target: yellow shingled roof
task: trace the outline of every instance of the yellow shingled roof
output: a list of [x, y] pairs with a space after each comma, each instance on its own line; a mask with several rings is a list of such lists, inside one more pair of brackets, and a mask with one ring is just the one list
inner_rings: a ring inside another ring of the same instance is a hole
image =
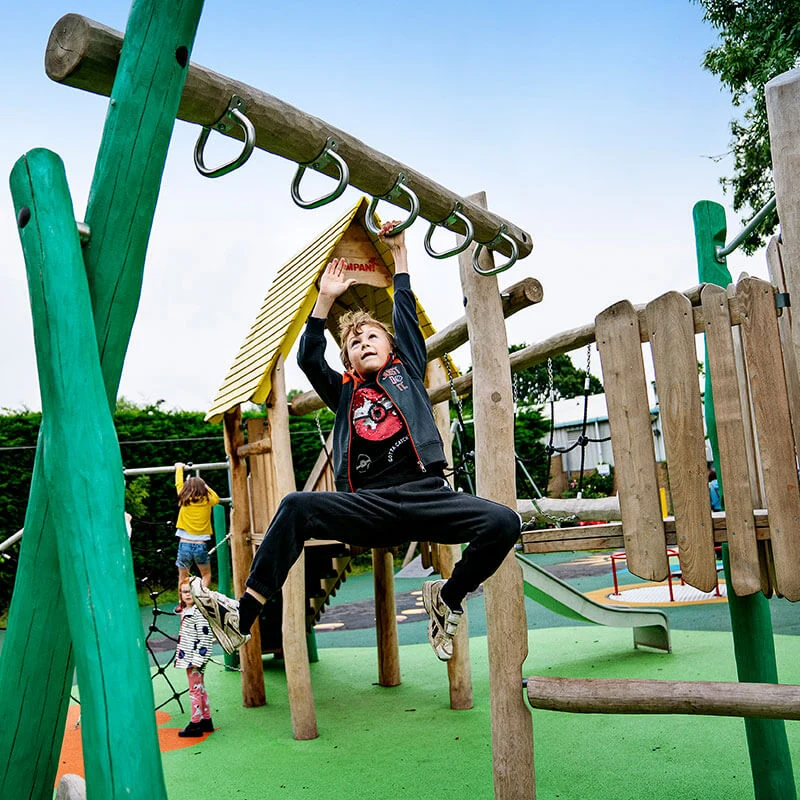
[[[366, 229], [364, 221], [368, 200], [362, 197], [357, 204], [282, 267], [278, 271], [250, 330], [240, 348], [205, 417], [207, 421], [218, 422], [226, 412], [245, 402], [263, 403], [270, 393], [272, 371], [279, 354], [286, 358], [302, 330], [317, 298], [317, 280], [346, 235], [371, 243], [383, 263], [376, 266], [377, 271], [393, 274], [394, 265], [390, 250]], [[329, 317], [330, 323], [347, 308], [361, 307], [369, 309], [372, 315], [391, 326], [391, 287], [357, 284], [338, 300], [336, 312]], [[435, 330], [418, 301], [417, 308], [422, 332], [427, 339]], [[351, 231], [352, 226], [358, 226], [358, 230]]]

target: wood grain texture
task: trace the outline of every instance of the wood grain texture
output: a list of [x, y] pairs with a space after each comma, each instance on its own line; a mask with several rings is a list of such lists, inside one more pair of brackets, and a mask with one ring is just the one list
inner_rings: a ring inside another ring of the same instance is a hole
[[[229, 460], [232, 499], [230, 517], [230, 532], [231, 560], [234, 596], [238, 598], [244, 593], [246, 580], [252, 561], [251, 537], [252, 533], [251, 503], [246, 461], [238, 456], [238, 448], [244, 444], [241, 409], [237, 407], [223, 417], [223, 429], [225, 449]], [[259, 707], [265, 705], [266, 701], [261, 654], [261, 641], [259, 624], [254, 624], [251, 629], [251, 638], [239, 651], [242, 674], [242, 699], [244, 707]]]
[[529, 701], [534, 708], [583, 713], [634, 714], [679, 714], [800, 719], [800, 686], [765, 683], [740, 683], [630, 679], [589, 679], [547, 678], [535, 676], [528, 679], [527, 692]]
[[[492, 746], [494, 789], [496, 800], [530, 800], [535, 794], [533, 759], [533, 734], [530, 713], [519, 690], [522, 666], [528, 651], [521, 568], [511, 552], [494, 575], [484, 583], [491, 690]], [[515, 471], [513, 433], [513, 402], [506, 334], [496, 277], [479, 276], [472, 267], [472, 250], [471, 246], [459, 255], [461, 282], [467, 302], [466, 311], [475, 383], [474, 404], [477, 491], [479, 495], [516, 508]], [[483, 270], [491, 267], [492, 255], [484, 251]], [[485, 205], [485, 194], [473, 195], [475, 202]]]
[[632, 573], [646, 580], [659, 581], [665, 579], [669, 570], [656, 474], [656, 467], [637, 312], [629, 301], [622, 301], [601, 312], [596, 319], [598, 349], [600, 353], [606, 394], [621, 514], [626, 523], [624, 535], [629, 568]]
[[743, 417], [726, 291], [720, 287], [710, 284], [703, 289], [702, 304], [706, 326], [706, 341], [719, 449], [721, 483], [723, 487], [728, 534], [732, 587], [738, 596], [746, 596], [761, 590], [761, 581]]
[[800, 600], [800, 491], [793, 442], [790, 414], [772, 286], [768, 283], [754, 278], [745, 278], [736, 285], [745, 316], [742, 327], [764, 482], [765, 499], [770, 515], [772, 549], [776, 582], [775, 589], [790, 600]]
[[[318, 732], [310, 670], [305, 624], [306, 620], [305, 555], [304, 550], [290, 570], [282, 589], [283, 599], [283, 644], [287, 685], [294, 738], [300, 740], [314, 739], [318, 736]], [[271, 383], [272, 389], [267, 407], [267, 416], [274, 447], [273, 458], [276, 492], [279, 499], [296, 490], [292, 462], [288, 410], [285, 400], [286, 396], [285, 366], [283, 357], [279, 356], [273, 372]]]
[[676, 292], [669, 292], [647, 304], [647, 317], [670, 481], [670, 486], [678, 535], [679, 556], [684, 580], [702, 591], [711, 591], [717, 582], [705, 449], [705, 438], [697, 366], [697, 357], [691, 306], [687, 298]]
[[393, 552], [386, 548], [373, 548], [372, 553], [377, 648], [378, 654], [378, 685], [389, 687], [401, 685], [399, 644], [396, 613]]
[[[464, 611], [454, 639], [453, 655], [447, 663], [450, 698], [450, 708], [457, 710], [464, 710], [472, 708], [474, 704], [471, 676], [471, 665], [469, 649], [469, 622], [467, 604], [463, 604]], [[448, 464], [453, 464], [452, 437], [450, 429], [450, 403], [446, 400], [433, 407], [435, 421], [444, 446], [444, 452]], [[449, 578], [462, 553], [460, 545], [439, 544], [439, 565], [442, 578]], [[425, 379], [426, 386], [446, 380], [446, 370], [440, 359], [428, 362]]]

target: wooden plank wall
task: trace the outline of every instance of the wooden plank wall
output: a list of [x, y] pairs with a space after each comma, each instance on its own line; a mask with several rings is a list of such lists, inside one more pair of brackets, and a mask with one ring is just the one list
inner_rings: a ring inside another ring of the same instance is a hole
[[[647, 580], [663, 580], [667, 574], [666, 546], [678, 546], [684, 581], [706, 592], [716, 585], [715, 543], [729, 542], [733, 589], [740, 597], [761, 590], [769, 596], [773, 591], [792, 600], [800, 599], [800, 493], [792, 419], [797, 417], [788, 387], [798, 385], [795, 360], [784, 355], [781, 345], [789, 341], [786, 319], [780, 320], [771, 283], [744, 276], [735, 287], [704, 286], [695, 303], [682, 293], [668, 292], [645, 306], [643, 318], [629, 301], [618, 302], [597, 316], [595, 330], [606, 389], [622, 524], [526, 532], [523, 538], [526, 552], [572, 549], [607, 549], [624, 543], [631, 572]], [[710, 512], [695, 336], [705, 331], [720, 444], [720, 468], [725, 490], [726, 514]], [[641, 341], [650, 341], [675, 517], [662, 520], [655, 477], [655, 457]]]

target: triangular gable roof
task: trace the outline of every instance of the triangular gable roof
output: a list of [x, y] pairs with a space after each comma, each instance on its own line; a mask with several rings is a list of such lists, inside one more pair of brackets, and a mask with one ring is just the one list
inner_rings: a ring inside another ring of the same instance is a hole
[[[219, 422], [225, 413], [246, 402], [263, 403], [270, 393], [272, 370], [279, 355], [287, 357], [303, 328], [317, 298], [317, 280], [352, 226], [359, 226], [360, 230], [350, 232], [358, 238], [371, 242], [389, 273], [394, 274], [394, 264], [391, 252], [379, 239], [367, 230], [364, 221], [368, 201], [363, 196], [357, 204], [288, 262], [279, 269], [251, 328], [240, 348], [206, 416], [206, 421]], [[375, 317], [391, 327], [392, 288], [359, 284], [350, 289], [337, 302], [329, 317], [329, 328], [346, 308], [367, 308]], [[423, 334], [426, 338], [436, 331], [418, 301], [417, 309]]]

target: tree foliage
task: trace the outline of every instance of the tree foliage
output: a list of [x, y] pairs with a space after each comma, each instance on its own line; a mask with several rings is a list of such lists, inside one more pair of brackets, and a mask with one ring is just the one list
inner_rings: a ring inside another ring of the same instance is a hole
[[[741, 118], [731, 120], [730, 127], [732, 135], [733, 174], [720, 180], [725, 191], [732, 194], [733, 207], [737, 212], [746, 211], [742, 221], [746, 225], [774, 193], [764, 85], [774, 77], [796, 66], [800, 52], [800, 0], [696, 0], [704, 9], [704, 19], [720, 32], [720, 43], [706, 52], [703, 66], [718, 78], [731, 93], [734, 106], [742, 109]], [[743, 246], [743, 251], [751, 255], [777, 227], [777, 215], [773, 210]]]

